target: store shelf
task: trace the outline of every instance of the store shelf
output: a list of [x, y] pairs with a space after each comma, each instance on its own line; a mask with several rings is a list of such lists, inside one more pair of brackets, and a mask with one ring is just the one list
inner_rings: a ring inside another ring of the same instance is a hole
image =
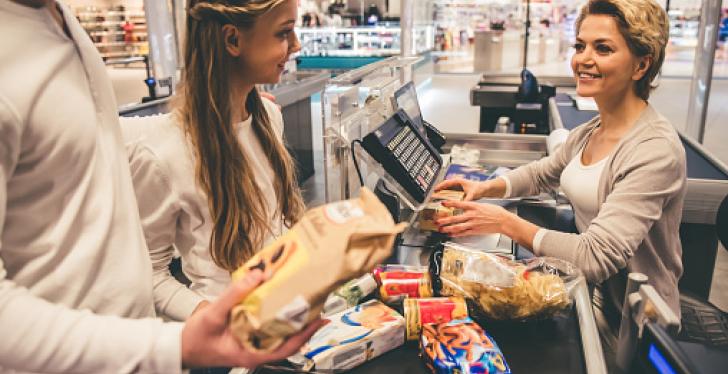
[[132, 46], [140, 46], [145, 45], [148, 43], [146, 41], [130, 42], [120, 41], [118, 42], [110, 42], [94, 43], [97, 48], [107, 47]]
[[[319, 28], [301, 28], [295, 29], [302, 44], [301, 56], [363, 57], [376, 57], [398, 55], [401, 50], [401, 28], [398, 26], [378, 27]], [[421, 53], [432, 49], [434, 44], [434, 30], [431, 25], [415, 26], [412, 38], [416, 53]]]
[[[120, 58], [145, 55], [149, 53], [149, 47], [147, 39], [147, 27], [144, 13], [141, 7], [133, 9], [121, 9], [117, 7], [105, 9], [93, 7], [80, 7], [75, 12], [81, 25], [86, 31], [104, 59], [111, 58]], [[125, 31], [123, 26], [130, 22], [133, 27], [131, 31]]]

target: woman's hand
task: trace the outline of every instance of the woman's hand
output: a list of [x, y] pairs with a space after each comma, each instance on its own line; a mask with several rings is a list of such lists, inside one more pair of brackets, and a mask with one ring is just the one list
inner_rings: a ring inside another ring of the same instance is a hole
[[533, 248], [533, 241], [540, 228], [532, 223], [523, 219], [500, 206], [485, 203], [450, 201], [443, 201], [441, 205], [463, 210], [462, 214], [438, 219], [435, 223], [438, 225], [438, 230], [453, 237], [498, 233], [506, 235], [520, 244], [529, 248]]
[[206, 307], [210, 305], [210, 302], [206, 300], [203, 300], [198, 304], [191, 314], [193, 315], [194, 314], [200, 311]]
[[442, 201], [443, 206], [463, 210], [462, 214], [441, 218], [436, 221], [439, 231], [453, 237], [488, 234], [495, 233], [503, 233], [503, 224], [512, 214], [500, 206], [484, 203], [479, 203], [467, 201], [460, 202], [456, 201]]
[[435, 191], [446, 190], [462, 190], [465, 194], [464, 200], [467, 201], [476, 200], [484, 196], [484, 194], [487, 189], [487, 182], [481, 182], [463, 179], [464, 178], [458, 178], [454, 179], [441, 181], [435, 188]]
[[506, 190], [506, 181], [502, 178], [498, 178], [486, 181], [474, 181], [461, 178], [455, 178], [457, 179], [446, 180], [441, 182], [435, 187], [435, 191], [448, 189], [455, 190], [461, 190], [465, 192], [464, 201], [468, 201], [477, 200], [481, 198], [500, 198], [504, 197]]
[[310, 323], [300, 332], [290, 337], [277, 349], [269, 353], [253, 352], [246, 350], [234, 336], [230, 330], [228, 322], [231, 309], [249, 293], [253, 291], [263, 280], [263, 275], [258, 269], [250, 272], [241, 280], [232, 284], [219, 299], [195, 312], [187, 321], [183, 329], [181, 346], [183, 366], [187, 368], [194, 367], [243, 367], [252, 368], [264, 363], [281, 360], [297, 352], [310, 338], [319, 329], [329, 321], [318, 319]]

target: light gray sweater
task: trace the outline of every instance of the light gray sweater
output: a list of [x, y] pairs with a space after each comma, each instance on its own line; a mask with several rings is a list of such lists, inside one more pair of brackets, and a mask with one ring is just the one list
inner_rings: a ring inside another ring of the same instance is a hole
[[[585, 231], [579, 234], [566, 233], [550, 230], [543, 236], [537, 255], [555, 257], [570, 261], [582, 270], [589, 282], [597, 284], [604, 282], [609, 294], [608, 300], [620, 310], [626, 285], [626, 277], [629, 272], [640, 272], [649, 276], [649, 282], [680, 317], [678, 281], [682, 273], [681, 248], [679, 231], [686, 188], [686, 161], [684, 148], [674, 127], [649, 104], [632, 128], [622, 139], [609, 156], [599, 181], [598, 198], [600, 206], [598, 214]], [[518, 168], [506, 174], [511, 184], [511, 196], [527, 196], [558, 188], [561, 172], [578, 153], [600, 121], [599, 116], [574, 129], [563, 146], [552, 155]]]

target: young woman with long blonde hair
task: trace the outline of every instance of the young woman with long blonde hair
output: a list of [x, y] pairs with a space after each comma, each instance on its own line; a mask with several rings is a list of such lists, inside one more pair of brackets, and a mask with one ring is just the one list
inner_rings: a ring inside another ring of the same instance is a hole
[[[285, 63], [301, 47], [293, 30], [297, 14], [296, 0], [189, 0], [188, 9], [184, 69], [175, 108], [171, 113], [124, 126], [131, 168], [143, 226], [154, 268], [154, 294], [157, 311], [173, 319], [183, 320], [209, 300], [214, 298], [230, 283], [230, 273], [269, 241], [300, 218], [304, 207], [297, 181], [294, 163], [282, 140], [283, 122], [281, 112], [274, 103], [261, 97], [254, 85], [278, 82]], [[188, 288], [173, 277], [167, 269], [176, 249], [181, 256], [183, 273], [192, 283]]]

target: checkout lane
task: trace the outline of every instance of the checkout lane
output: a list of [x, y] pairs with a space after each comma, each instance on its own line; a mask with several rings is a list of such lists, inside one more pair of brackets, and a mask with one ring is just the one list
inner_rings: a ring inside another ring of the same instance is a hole
[[[529, 322], [483, 322], [483, 328], [495, 339], [513, 372], [582, 373], [606, 373], [606, 367], [592, 310], [586, 283], [582, 278], [571, 291], [572, 306], [562, 315]], [[367, 108], [377, 108], [377, 112], [381, 112], [378, 99], [388, 104], [392, 98], [385, 94], [374, 97], [368, 94], [362, 95], [357, 91], [359, 86], [366, 86], [363, 92], [390, 93], [388, 73], [384, 74], [375, 66], [370, 65], [365, 73], [361, 68], [363, 76], [344, 82], [344, 76], [335, 84], [329, 84], [337, 90], [325, 90], [323, 103], [332, 103], [332, 108], [324, 108], [324, 113], [334, 113], [329, 126], [324, 116], [325, 149], [333, 156], [326, 159], [327, 186], [344, 195], [355, 196], [351, 188], [359, 183], [351, 183], [351, 170], [346, 169], [347, 161], [344, 157], [349, 154], [350, 150], [341, 151], [353, 140], [349, 134], [357, 134], [354, 138], [363, 137], [366, 133], [359, 130], [352, 131], [349, 127], [359, 125], [360, 121], [348, 120], [358, 115], [338, 108], [356, 108], [367, 114]], [[513, 167], [538, 159], [546, 155], [546, 136], [532, 135], [485, 134], [447, 134], [448, 141], [443, 148], [446, 154], [454, 145], [466, 145], [481, 149], [479, 162], [483, 165], [501, 165]], [[401, 208], [406, 212], [400, 215], [411, 225], [395, 248], [389, 263], [413, 265], [428, 265], [431, 251], [442, 239], [419, 230], [413, 223], [417, 220], [417, 215], [407, 208]], [[357, 373], [380, 373], [384, 372], [419, 373], [429, 372], [419, 356], [419, 348], [415, 342], [409, 342], [348, 372]], [[257, 369], [256, 373], [296, 371], [284, 362]], [[511, 240], [504, 236], [498, 240], [498, 247], [514, 248]], [[557, 219], [557, 215], [549, 214], [541, 220]], [[356, 102], [359, 95], [367, 99], [364, 104]], [[404, 78], [399, 78], [398, 88], [405, 83]], [[519, 204], [515, 203], [509, 208], [519, 210]], [[391, 68], [385, 64], [381, 69], [390, 72]], [[343, 170], [334, 174], [331, 170]], [[448, 168], [446, 162], [442, 169]], [[369, 127], [370, 132], [376, 127]]]

